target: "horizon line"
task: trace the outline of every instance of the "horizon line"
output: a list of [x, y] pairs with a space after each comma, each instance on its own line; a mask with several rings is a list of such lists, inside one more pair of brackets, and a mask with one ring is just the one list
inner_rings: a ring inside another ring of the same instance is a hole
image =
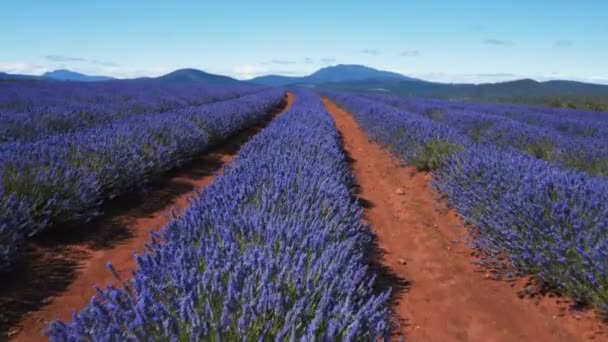
[[[527, 76], [501, 72], [491, 73], [467, 74], [452, 74], [441, 72], [416, 74], [404, 73], [398, 71], [367, 66], [362, 64], [337, 63], [318, 68], [311, 72], [303, 73], [288, 74], [277, 72], [262, 73], [255, 76], [240, 77], [234, 73], [229, 73], [214, 71], [209, 71], [196, 67], [182, 67], [175, 69], [167, 69], [168, 71], [145, 73], [143, 69], [141, 75], [125, 76], [118, 76], [101, 73], [89, 73], [85, 71], [78, 71], [77, 68], [59, 68], [55, 69], [51, 68], [41, 70], [39, 74], [17, 72], [10, 70], [0, 69], [0, 73], [4, 73], [10, 75], [20, 75], [34, 77], [42, 77], [44, 74], [56, 71], [66, 71], [80, 74], [91, 77], [108, 77], [117, 80], [130, 80], [140, 78], [153, 78], [160, 77], [181, 70], [195, 70], [216, 75], [229, 77], [241, 81], [249, 81], [261, 77], [273, 76], [293, 78], [308, 76], [319, 70], [324, 68], [349, 65], [350, 66], [356, 65], [374, 69], [380, 71], [386, 71], [396, 73], [406, 77], [414, 78], [424, 82], [446, 84], [471, 84], [475, 85], [488, 84], [495, 84], [526, 80], [531, 80], [540, 83], [555, 81], [566, 81], [600, 85], [608, 85], [608, 78], [595, 78], [591, 79], [566, 76]], [[504, 77], [504, 79], [498, 80], [478, 81], [452, 80], [452, 81], [433, 79], [433, 75], [447, 77], [458, 77], [462, 78], [471, 77]]]

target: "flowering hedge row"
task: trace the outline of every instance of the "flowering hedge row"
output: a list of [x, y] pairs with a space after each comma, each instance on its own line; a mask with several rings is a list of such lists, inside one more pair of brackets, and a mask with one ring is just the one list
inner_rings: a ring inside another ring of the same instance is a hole
[[81, 82], [60, 82], [40, 81], [18, 82], [0, 81], [0, 143], [21, 140], [36, 140], [49, 135], [70, 132], [112, 122], [136, 115], [167, 112], [217, 101], [230, 99], [260, 91], [260, 88], [244, 85], [220, 86], [175, 84], [142, 80], [98, 82], [85, 83]]
[[438, 108], [444, 108], [451, 111], [458, 111], [472, 113], [481, 113], [513, 119], [531, 125], [551, 128], [570, 135], [588, 137], [605, 137], [608, 133], [608, 117], [605, 112], [601, 112], [586, 110], [577, 110], [558, 108], [539, 107], [509, 104], [481, 103], [458, 101], [399, 96], [384, 94], [370, 94], [365, 97], [384, 102], [414, 112], [423, 113], [429, 109]]
[[283, 101], [284, 93], [278, 90], [270, 90], [261, 93], [230, 100], [160, 114], [132, 117], [104, 125], [71, 133], [55, 135], [35, 141], [17, 141], [0, 145], [0, 243], [0, 271], [8, 269], [17, 256], [24, 239], [52, 225], [84, 222], [100, 214], [100, 206], [103, 201], [141, 186], [152, 176], [168, 171], [197, 156], [212, 144], [223, 140], [245, 127], [266, 116]]
[[439, 136], [445, 141], [455, 144], [459, 143], [463, 148], [438, 156], [441, 160], [434, 174], [436, 185], [465, 219], [479, 230], [476, 246], [495, 254], [507, 252], [512, 263], [522, 271], [534, 274], [547, 283], [581, 301], [591, 303], [604, 310], [608, 308], [608, 183], [604, 177], [592, 177], [585, 173], [569, 170], [509, 147], [487, 144], [465, 144], [466, 137], [450, 128], [423, 115], [410, 113], [382, 103], [348, 94], [329, 94], [341, 105], [351, 110], [358, 122], [379, 142], [389, 147], [406, 162], [413, 160], [422, 152], [421, 143]]
[[[533, 107], [523, 107], [487, 104], [474, 104], [428, 99], [411, 98], [383, 95], [370, 95], [370, 99], [378, 99], [414, 114], [422, 115], [456, 129], [478, 142], [512, 147], [535, 157], [552, 162], [562, 167], [586, 172], [592, 175], [608, 176], [608, 121], [588, 118], [579, 113], [580, 119], [575, 119], [577, 110], [569, 118], [557, 110], [554, 116]], [[504, 112], [509, 109], [513, 110], [520, 109], [516, 112]]]
[[361, 125], [366, 128], [369, 135], [378, 142], [388, 147], [406, 163], [414, 165], [423, 170], [432, 170], [438, 168], [443, 158], [447, 155], [465, 148], [473, 143], [469, 138], [458, 131], [447, 126], [415, 115], [404, 115], [404, 111], [395, 107], [365, 98], [344, 93], [332, 93], [331, 98], [335, 99], [342, 106], [351, 111]]
[[388, 334], [388, 313], [386, 305], [389, 293], [373, 295], [374, 278], [369, 275], [364, 254], [370, 244], [371, 234], [361, 223], [362, 210], [351, 194], [351, 175], [343, 153], [335, 125], [316, 95], [298, 92], [294, 106], [242, 147], [234, 161], [214, 183], [206, 188], [181, 217], [174, 220], [157, 234], [147, 253], [137, 256], [138, 269], [125, 286], [100, 289], [87, 308], [76, 314], [72, 322], [54, 322], [47, 331], [53, 341], [110, 340], [182, 340], [187, 341], [210, 340], [221, 341], [304, 340], [334, 341], [375, 340]]

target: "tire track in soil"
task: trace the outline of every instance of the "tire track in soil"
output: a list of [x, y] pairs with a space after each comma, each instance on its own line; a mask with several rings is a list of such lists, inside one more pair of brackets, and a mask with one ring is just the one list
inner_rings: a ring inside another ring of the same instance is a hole
[[150, 233], [164, 226], [172, 214], [178, 215], [186, 209], [190, 200], [198, 194], [200, 189], [212, 183], [216, 172], [221, 172], [221, 168], [231, 162], [241, 146], [271, 122], [273, 118], [290, 108], [295, 98], [292, 93], [288, 93], [284, 107], [260, 123], [248, 128], [184, 166], [149, 184], [143, 190], [117, 198], [104, 210], [106, 214], [92, 223], [82, 224], [82, 230], [75, 226], [68, 230], [52, 229], [28, 244], [28, 248], [22, 265], [0, 281], [0, 341], [7, 339], [18, 341], [47, 341], [43, 331], [48, 323], [54, 319], [71, 320], [72, 311], [84, 308], [95, 293], [94, 285], [105, 286], [116, 281], [105, 265], [111, 261], [123, 279], [129, 279], [135, 267], [134, 252], [142, 253], [145, 243], [150, 242]]
[[323, 101], [336, 122], [358, 186], [359, 196], [364, 209], [364, 218], [377, 234], [380, 262], [395, 279], [409, 282], [407, 288], [397, 284], [392, 307], [408, 341], [598, 341], [606, 339], [605, 327], [592, 312], [572, 312], [567, 300], [545, 297], [533, 298], [521, 296], [521, 289], [526, 283], [525, 279], [509, 282], [491, 279], [487, 273], [474, 265], [474, 251], [461, 241], [468, 235], [460, 219], [454, 210], [445, 208], [429, 186], [431, 176], [409, 167], [403, 167], [391, 153], [370, 140], [351, 115], [324, 97]]

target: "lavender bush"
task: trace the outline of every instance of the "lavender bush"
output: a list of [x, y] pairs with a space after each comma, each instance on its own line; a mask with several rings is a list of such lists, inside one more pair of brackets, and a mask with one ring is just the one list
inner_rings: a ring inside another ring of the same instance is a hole
[[471, 140], [457, 131], [445, 126], [415, 115], [404, 115], [403, 110], [368, 99], [343, 93], [332, 93], [331, 97], [337, 101], [343, 107], [350, 110], [360, 124], [365, 127], [370, 136], [382, 144], [387, 146], [405, 162], [414, 165], [421, 170], [433, 170], [438, 168], [445, 157], [472, 144]]
[[479, 146], [449, 157], [444, 166], [435, 176], [437, 185], [464, 218], [482, 232], [477, 246], [492, 252], [509, 251], [511, 261], [523, 271], [534, 274], [544, 281], [580, 301], [593, 304], [603, 309], [608, 309], [608, 199], [608, 184], [604, 179], [590, 177], [586, 174], [563, 170], [548, 163], [517, 152], [488, 146]]
[[[484, 104], [475, 104], [437, 100], [400, 97], [385, 95], [367, 95], [371, 99], [375, 99], [444, 124], [467, 134], [473, 141], [512, 147], [538, 158], [552, 162], [562, 167], [586, 172], [592, 175], [608, 176], [608, 121], [599, 119], [596, 112], [589, 113], [590, 117], [585, 116], [586, 111], [576, 111], [558, 110], [551, 116], [547, 110], [533, 107]], [[580, 119], [572, 119], [578, 115]]]
[[74, 315], [73, 322], [53, 322], [48, 331], [52, 341], [111, 340], [175, 341], [286, 340], [353, 341], [363, 340], [374, 341], [389, 333], [387, 300], [390, 293], [372, 294], [374, 278], [369, 275], [364, 254], [370, 243], [370, 233], [361, 223], [362, 208], [351, 197], [351, 175], [343, 153], [335, 125], [317, 97], [311, 94], [298, 93], [292, 109], [282, 115], [243, 147], [234, 161], [214, 183], [203, 190], [182, 217], [172, 221], [156, 236], [147, 253], [137, 256], [138, 269], [123, 286], [100, 289], [87, 308]]
[[0, 81], [0, 143], [12, 141], [34, 140], [50, 135], [71, 132], [81, 129], [88, 128], [133, 116], [163, 113], [223, 100], [226, 100], [261, 91], [261, 88], [244, 85], [226, 86], [186, 85], [147, 81], [117, 81], [90, 83], [72, 82], [52, 82], [44, 81], [14, 82]]
[[[284, 93], [279, 90], [269, 90], [235, 99], [153, 115], [142, 115], [75, 132], [55, 135], [32, 141], [17, 141], [0, 145], [0, 208], [22, 208], [26, 211], [7, 210], [0, 222], [4, 232], [0, 247], [3, 260], [0, 264], [6, 266], [16, 250], [10, 241], [19, 240], [35, 234], [51, 225], [86, 221], [98, 215], [101, 202], [141, 186], [151, 177], [181, 165], [204, 151], [212, 144], [227, 138], [241, 129], [260, 120], [283, 101]], [[201, 123], [213, 128], [212, 132], [201, 128]], [[24, 224], [16, 224], [12, 222], [27, 222]]]
[[[533, 274], [546, 283], [580, 301], [592, 304], [605, 311], [608, 306], [608, 182], [605, 177], [595, 177], [540, 159], [532, 153], [522, 151], [499, 141], [513, 141], [513, 136], [524, 137], [529, 133], [495, 128], [494, 139], [477, 139], [480, 144], [468, 144], [466, 135], [450, 128], [459, 128], [464, 132], [477, 126], [481, 136], [506, 121], [510, 130], [529, 129], [504, 118], [495, 119], [488, 116], [477, 118], [463, 114], [447, 121], [448, 112], [430, 112], [439, 101], [430, 100], [434, 105], [416, 113], [352, 95], [343, 94], [328, 94], [339, 103], [352, 111], [359, 124], [378, 142], [388, 147], [406, 162], [420, 153], [422, 144], [439, 136], [445, 141], [460, 142], [461, 150], [445, 154], [434, 174], [435, 184], [465, 219], [479, 230], [475, 246], [493, 254], [508, 254], [512, 263], [522, 271]], [[585, 157], [595, 153], [599, 148], [589, 150]], [[417, 104], [423, 101], [409, 99]], [[449, 121], [450, 127], [442, 124]]]

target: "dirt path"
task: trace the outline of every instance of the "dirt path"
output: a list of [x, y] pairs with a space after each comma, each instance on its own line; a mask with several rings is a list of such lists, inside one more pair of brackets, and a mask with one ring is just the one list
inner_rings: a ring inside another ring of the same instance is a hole
[[[80, 234], [73, 230], [63, 233], [56, 231], [40, 238], [28, 247], [27, 263], [0, 284], [0, 341], [9, 336], [16, 341], [32, 341], [47, 340], [42, 332], [48, 322], [57, 319], [70, 319], [72, 311], [83, 309], [95, 293], [94, 286], [111, 284], [115, 280], [105, 266], [110, 260], [121, 275], [128, 279], [131, 271], [135, 268], [134, 251], [141, 252], [151, 232], [165, 225], [172, 212], [178, 215], [188, 206], [188, 200], [195, 196], [200, 188], [211, 183], [222, 166], [230, 162], [241, 145], [271, 121], [267, 121], [246, 130], [233, 139], [213, 149], [184, 167], [171, 173], [167, 177], [148, 186], [145, 191], [115, 200], [102, 219], [92, 224], [84, 224]], [[290, 92], [283, 112], [293, 104], [294, 96]]]
[[379, 247], [382, 251], [381, 261], [397, 279], [409, 281], [408, 289], [396, 294], [394, 309], [404, 328], [407, 339], [413, 341], [568, 341], [603, 340], [607, 337], [597, 335], [602, 324], [590, 313], [573, 314], [565, 311], [568, 305], [553, 298], [520, 298], [521, 282], [511, 283], [491, 279], [472, 264], [472, 252], [466, 244], [455, 242], [466, 234], [461, 221], [453, 210], [443, 209], [429, 187], [430, 177], [411, 168], [400, 166], [399, 162], [377, 144], [370, 141], [349, 113], [343, 111], [330, 101], [323, 100], [336, 122], [339, 130], [343, 137], [346, 151], [349, 155], [365, 209], [365, 217], [377, 234]]

